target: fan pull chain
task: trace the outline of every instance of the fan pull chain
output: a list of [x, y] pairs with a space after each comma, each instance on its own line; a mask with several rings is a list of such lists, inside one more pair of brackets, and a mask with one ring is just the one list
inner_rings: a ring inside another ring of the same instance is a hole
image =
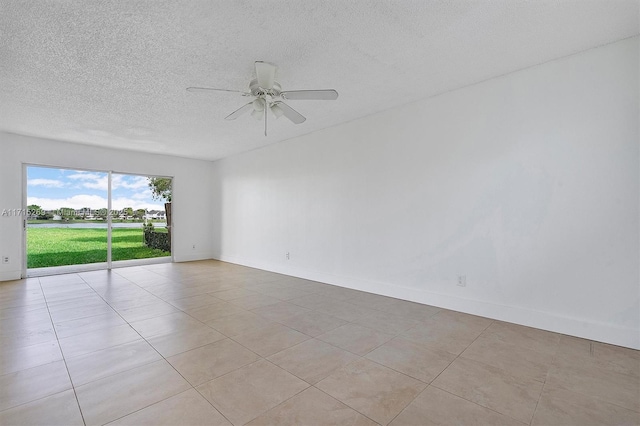
[[264, 111], [265, 123], [265, 128], [264, 132], [265, 138], [267, 135], [267, 121], [268, 111], [269, 107], [265, 99], [265, 107]]

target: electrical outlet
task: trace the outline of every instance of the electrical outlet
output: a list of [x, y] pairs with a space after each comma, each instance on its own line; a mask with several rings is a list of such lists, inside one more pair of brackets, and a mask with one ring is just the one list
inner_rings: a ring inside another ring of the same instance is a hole
[[9, 256], [3, 256], [2, 259], [2, 263], [5, 264], [9, 263], [10, 261], [10, 260]]
[[457, 285], [462, 287], [466, 287], [466, 275], [459, 275], [457, 281]]
[[290, 260], [290, 253], [288, 252], [286, 252], [286, 259], [289, 260]]

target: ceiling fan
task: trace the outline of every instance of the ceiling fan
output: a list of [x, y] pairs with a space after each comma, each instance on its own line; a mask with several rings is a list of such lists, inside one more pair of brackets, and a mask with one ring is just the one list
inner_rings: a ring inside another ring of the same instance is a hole
[[187, 87], [188, 92], [205, 92], [216, 91], [240, 93], [242, 96], [253, 97], [254, 99], [228, 115], [225, 119], [233, 120], [252, 109], [251, 115], [258, 120], [264, 119], [265, 131], [265, 137], [267, 133], [267, 113], [269, 109], [277, 119], [283, 115], [295, 124], [300, 124], [305, 121], [305, 117], [285, 103], [284, 100], [336, 100], [339, 93], [335, 89], [318, 90], [304, 90], [282, 91], [280, 84], [275, 81], [276, 65], [261, 61], [255, 61], [256, 78], [249, 83], [249, 93], [237, 90], [202, 87]]

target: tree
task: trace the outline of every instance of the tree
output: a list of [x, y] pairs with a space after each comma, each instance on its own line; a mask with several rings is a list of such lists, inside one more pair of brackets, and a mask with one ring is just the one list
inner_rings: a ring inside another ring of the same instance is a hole
[[138, 209], [134, 212], [133, 216], [138, 219], [143, 219], [146, 214], [146, 210], [144, 209]]
[[59, 210], [60, 217], [61, 216], [67, 220], [70, 218], [76, 217], [75, 216], [75, 209], [68, 207], [61, 207]]
[[37, 218], [44, 215], [45, 214], [41, 207], [41, 206], [33, 204], [28, 206], [27, 207], [27, 217], [30, 218]]
[[152, 196], [154, 200], [164, 200], [170, 203], [172, 200], [172, 178], [164, 178], [152, 177], [148, 179], [148, 185], [152, 192]]
[[171, 244], [171, 239], [172, 235], [171, 226], [172, 220], [171, 211], [172, 189], [172, 178], [148, 177], [148, 185], [152, 192], [152, 196], [154, 200], [165, 200], [165, 205], [166, 224], [169, 242], [169, 247]]
[[96, 215], [101, 218], [104, 219], [106, 219], [108, 214], [108, 209], [104, 208], [97, 210]]
[[133, 208], [129, 207], [125, 207], [122, 211], [122, 213], [124, 213], [127, 218], [133, 216], [134, 212]]

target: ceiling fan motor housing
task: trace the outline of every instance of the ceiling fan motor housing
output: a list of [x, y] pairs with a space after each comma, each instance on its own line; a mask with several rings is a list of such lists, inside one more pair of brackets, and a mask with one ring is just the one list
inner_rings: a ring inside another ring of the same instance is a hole
[[250, 91], [252, 95], [258, 97], [266, 95], [273, 97], [280, 97], [281, 93], [281, 87], [278, 82], [274, 82], [272, 88], [268, 89], [260, 87], [256, 78], [250, 82]]

